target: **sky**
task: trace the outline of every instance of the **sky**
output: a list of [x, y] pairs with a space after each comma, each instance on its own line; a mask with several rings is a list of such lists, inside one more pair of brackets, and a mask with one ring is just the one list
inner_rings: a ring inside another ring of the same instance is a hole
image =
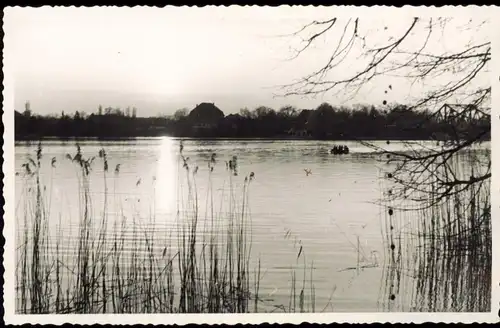
[[[196, 8], [182, 7], [150, 8], [144, 7], [124, 8], [102, 7], [80, 8], [47, 7], [37, 8], [7, 8], [4, 18], [5, 44], [4, 54], [14, 82], [15, 109], [23, 111], [25, 102], [29, 101], [34, 112], [44, 114], [80, 111], [95, 112], [99, 105], [117, 107], [137, 107], [139, 116], [168, 115], [181, 108], [191, 109], [200, 102], [213, 102], [227, 114], [263, 105], [278, 109], [286, 104], [302, 108], [314, 108], [325, 101], [335, 104], [350, 104], [354, 103], [379, 104], [388, 96], [383, 94], [387, 84], [399, 85], [401, 90], [391, 96], [391, 101], [403, 103], [408, 96], [425, 92], [425, 88], [415, 88], [388, 77], [381, 83], [369, 85], [348, 101], [340, 94], [326, 94], [316, 98], [298, 97], [275, 97], [282, 92], [277, 86], [290, 83], [320, 67], [329, 56], [342, 29], [334, 30], [328, 38], [319, 38], [309, 51], [294, 60], [289, 59], [302, 44], [300, 37], [290, 35], [312, 21], [339, 17], [345, 21], [350, 18], [349, 13], [336, 7], [244, 7], [233, 6]], [[412, 19], [412, 13], [399, 12], [394, 16], [394, 11], [375, 15], [371, 12], [362, 16], [365, 32], [375, 35], [369, 40], [375, 45], [387, 39], [392, 31], [402, 31]], [[434, 40], [436, 47], [453, 48], [458, 38], [465, 39], [463, 31], [453, 30], [444, 37]], [[344, 60], [344, 66], [332, 74], [350, 74], [363, 64], [353, 56]], [[457, 19], [468, 22], [470, 15], [463, 10]], [[388, 31], [380, 29], [389, 26]]]

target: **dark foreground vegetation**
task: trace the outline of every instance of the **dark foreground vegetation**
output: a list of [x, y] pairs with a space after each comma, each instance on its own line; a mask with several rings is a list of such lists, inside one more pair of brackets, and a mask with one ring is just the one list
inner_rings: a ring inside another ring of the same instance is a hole
[[386, 237], [387, 265], [384, 277], [385, 284], [384, 297], [388, 302], [383, 303], [386, 310], [401, 311], [474, 312], [491, 312], [492, 274], [492, 237], [490, 179], [486, 179], [467, 185], [450, 182], [459, 180], [463, 181], [472, 175], [477, 176], [486, 169], [483, 162], [489, 158], [489, 154], [466, 150], [449, 157], [446, 166], [435, 164], [431, 166], [434, 172], [453, 187], [443, 196], [439, 194], [436, 182], [420, 185], [420, 193], [426, 197], [429, 205], [413, 210], [401, 208], [401, 202], [390, 196], [397, 193], [397, 184], [391, 183], [387, 180], [382, 190], [387, 201], [384, 219], [384, 233]]
[[[16, 312], [24, 314], [65, 313], [237, 313], [270, 311], [299, 312], [315, 312], [314, 285], [306, 267], [305, 250], [300, 249], [296, 265], [290, 267], [292, 277], [288, 304], [275, 304], [272, 299], [260, 297], [259, 291], [262, 274], [260, 270], [260, 259], [253, 258], [251, 253], [252, 243], [251, 220], [248, 201], [248, 192], [254, 177], [253, 172], [245, 176], [238, 175], [237, 156], [232, 157], [226, 169], [230, 185], [225, 204], [214, 204], [213, 195], [218, 187], [211, 182], [211, 173], [224, 167], [217, 164], [215, 153], [208, 161], [208, 193], [203, 201], [197, 187], [198, 166], [194, 167], [182, 153], [181, 142], [179, 160], [178, 182], [180, 186], [175, 224], [167, 228], [155, 225], [156, 213], [134, 213], [128, 216], [123, 213], [117, 220], [109, 206], [116, 201], [119, 208], [123, 208], [123, 202], [117, 199], [118, 191], [111, 188], [113, 180], [120, 177], [120, 162], [113, 166], [104, 149], [87, 157], [78, 146], [75, 154], [67, 154], [66, 159], [77, 168], [80, 205], [76, 235], [65, 236], [68, 223], [59, 213], [50, 213], [51, 191], [47, 189], [40, 171], [47, 161], [54, 171], [60, 163], [53, 158], [44, 160], [40, 143], [35, 155], [28, 159], [19, 175], [24, 181], [22, 205], [17, 212], [16, 305]], [[104, 202], [99, 202], [89, 188], [93, 179], [104, 179]], [[210, 207], [203, 214], [198, 204], [206, 200]], [[297, 263], [304, 264], [298, 270]]]
[[239, 113], [225, 116], [223, 112], [212, 103], [201, 103], [191, 111], [185, 109], [179, 110], [172, 116], [156, 117], [137, 117], [136, 109], [100, 108], [94, 113], [88, 114], [78, 111], [70, 115], [63, 113], [57, 116], [42, 116], [33, 114], [28, 105], [23, 113], [15, 112], [15, 140], [35, 140], [47, 137], [67, 138], [78, 137], [115, 138], [158, 136], [228, 138], [299, 138], [341, 140], [446, 140], [481, 134], [480, 139], [490, 139], [490, 121], [482, 116], [478, 118], [473, 115], [478, 109], [460, 105], [446, 105], [439, 109], [431, 111], [414, 110], [404, 105], [385, 105], [378, 108], [371, 106], [337, 107], [324, 103], [314, 110], [299, 110], [288, 105], [277, 111], [270, 108], [261, 106], [252, 111], [243, 108]]

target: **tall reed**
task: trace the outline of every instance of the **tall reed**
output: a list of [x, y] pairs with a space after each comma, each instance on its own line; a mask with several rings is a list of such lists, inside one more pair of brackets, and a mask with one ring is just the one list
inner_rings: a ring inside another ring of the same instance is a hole
[[[120, 178], [120, 164], [116, 164], [114, 174], [110, 174], [108, 153], [102, 148], [95, 157], [86, 158], [78, 144], [75, 155], [66, 155], [66, 161], [76, 169], [79, 204], [76, 235], [71, 230], [72, 225], [59, 215], [57, 223], [50, 213], [50, 193], [43, 184], [42, 163], [42, 146], [40, 142], [36, 154], [36, 161], [30, 158], [23, 166], [23, 203], [18, 222], [16, 309], [18, 313], [238, 313], [259, 311], [260, 266], [260, 258], [255, 269], [252, 264], [252, 229], [248, 195], [255, 173], [240, 177], [237, 157], [233, 156], [226, 165], [228, 187], [223, 190], [220, 204], [215, 203], [216, 188], [213, 179], [213, 172], [219, 168], [216, 154], [212, 154], [207, 162], [208, 175], [205, 213], [201, 213], [198, 173], [200, 169], [184, 156], [182, 142], [178, 151], [179, 161], [177, 206], [175, 226], [165, 228], [157, 223], [154, 208], [148, 216], [139, 210], [126, 210], [124, 201], [117, 191], [116, 183]], [[307, 289], [305, 259], [302, 253], [304, 264], [302, 286], [297, 293], [300, 312], [308, 310], [305, 303]], [[92, 183], [94, 175], [102, 175], [103, 186], [101, 202], [96, 201]], [[294, 304], [289, 310], [295, 312], [297, 295], [294, 272], [291, 298]], [[53, 157], [51, 170], [57, 168], [58, 162]], [[311, 266], [310, 292], [314, 294]], [[313, 295], [310, 303], [315, 310]], [[110, 185], [115, 187], [113, 191], [108, 190]], [[302, 247], [297, 258], [301, 258]]]
[[[483, 183], [472, 184], [466, 188], [461, 185], [455, 186], [448, 196], [437, 202], [437, 193], [433, 189], [437, 184], [430, 184], [431, 190], [423, 190], [422, 194], [427, 195], [430, 206], [419, 210], [406, 211], [394, 208], [389, 203], [385, 213], [385, 229], [388, 264], [385, 274], [386, 287], [384, 295], [386, 309], [409, 311], [490, 311], [491, 304], [491, 270], [492, 262], [490, 182], [486, 179]], [[478, 157], [489, 157], [489, 153], [479, 153], [475, 151], [465, 151], [449, 158], [447, 168], [434, 166], [435, 174], [440, 174], [441, 179], [448, 181], [455, 179], [465, 180], [469, 177], [484, 173], [484, 164]], [[390, 184], [388, 190], [394, 187]]]

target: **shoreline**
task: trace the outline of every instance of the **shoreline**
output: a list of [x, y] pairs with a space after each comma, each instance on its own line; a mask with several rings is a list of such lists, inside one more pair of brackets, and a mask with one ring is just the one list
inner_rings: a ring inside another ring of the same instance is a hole
[[[167, 138], [178, 140], [226, 140], [230, 141], [234, 140], [249, 141], [307, 141], [330, 142], [358, 142], [362, 141], [366, 142], [383, 141], [394, 141], [398, 142], [407, 141], [420, 141], [424, 142], [437, 141], [441, 142], [450, 140], [425, 139], [415, 138], [416, 139], [408, 138], [379, 138], [375, 139], [371, 138], [349, 139], [328, 139], [308, 138], [286, 137], [204, 137], [182, 137], [165, 135], [163, 136], [148, 136], [114, 137], [64, 137], [50, 136], [19, 138], [15, 138], [14, 143], [45, 141], [118, 141], [141, 140], [153, 140]], [[486, 138], [480, 142], [491, 142], [491, 138]]]

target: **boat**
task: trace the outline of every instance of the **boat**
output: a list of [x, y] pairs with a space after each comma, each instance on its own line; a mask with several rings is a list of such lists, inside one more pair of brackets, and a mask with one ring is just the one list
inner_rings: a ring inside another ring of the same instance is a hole
[[335, 145], [330, 151], [330, 153], [336, 155], [349, 154], [349, 148], [345, 145], [341, 145], [339, 146]]

